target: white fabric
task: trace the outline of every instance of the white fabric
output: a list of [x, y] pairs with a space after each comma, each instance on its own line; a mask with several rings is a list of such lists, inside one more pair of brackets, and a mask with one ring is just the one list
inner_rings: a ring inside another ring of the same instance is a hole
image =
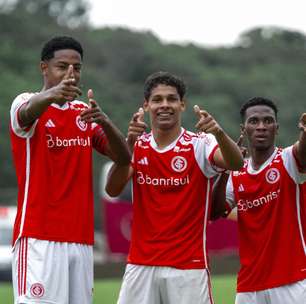
[[254, 292], [246, 292], [236, 294], [236, 299], [235, 304], [302, 304], [306, 303], [306, 279], [292, 284], [286, 285], [280, 287]]
[[210, 280], [208, 272], [206, 269], [194, 269], [184, 270], [168, 267], [147, 266], [127, 264], [117, 304], [201, 304], [213, 304], [211, 295]]
[[92, 246], [80, 244], [39, 240], [31, 238], [22, 238], [19, 239], [13, 252], [12, 273], [13, 281], [15, 304], [23, 303], [74, 304], [92, 304], [93, 282], [93, 251]]
[[15, 98], [10, 109], [11, 125], [13, 132], [18, 136], [24, 138], [28, 138], [33, 136], [35, 129], [38, 120], [36, 120], [30, 128], [26, 129], [21, 128], [19, 124], [18, 117], [18, 111], [21, 106], [29, 101], [30, 98], [36, 94], [37, 93], [22, 93]]

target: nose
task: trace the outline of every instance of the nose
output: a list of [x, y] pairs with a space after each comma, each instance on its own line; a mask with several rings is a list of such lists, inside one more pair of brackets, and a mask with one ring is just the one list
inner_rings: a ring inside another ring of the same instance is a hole
[[259, 121], [257, 125], [257, 129], [266, 129], [266, 125], [263, 121]]
[[168, 107], [169, 106], [168, 99], [167, 98], [163, 98], [161, 103], [160, 106], [163, 107]]

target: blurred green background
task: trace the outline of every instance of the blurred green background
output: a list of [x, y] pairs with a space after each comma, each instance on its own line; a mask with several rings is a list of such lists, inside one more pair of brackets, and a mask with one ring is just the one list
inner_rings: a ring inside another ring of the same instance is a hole
[[[143, 98], [142, 92], [144, 80], [150, 73], [160, 70], [164, 70], [177, 74], [185, 79], [188, 87], [187, 101], [188, 105], [183, 121], [186, 128], [193, 130], [197, 119], [191, 110], [194, 103], [209, 111], [233, 138], [238, 138], [240, 121], [239, 110], [242, 103], [254, 96], [265, 96], [275, 101], [280, 109], [279, 120], [281, 125], [278, 144], [284, 146], [293, 143], [298, 137], [297, 122], [300, 114], [305, 111], [306, 89], [306, 38], [302, 33], [274, 27], [254, 28], [241, 34], [236, 44], [229, 47], [204, 48], [191, 44], [182, 45], [162, 42], [151, 32], [137, 32], [122, 28], [93, 28], [89, 21], [88, 14], [89, 3], [85, 0], [0, 0], [0, 81], [1, 85], [0, 106], [0, 157], [1, 161], [0, 180], [0, 205], [16, 204], [16, 180], [11, 155], [9, 137], [9, 114], [10, 106], [15, 96], [26, 91], [39, 91], [43, 85], [39, 69], [40, 51], [44, 42], [57, 35], [71, 35], [80, 40], [85, 52], [81, 86], [85, 102], [87, 89], [92, 88], [96, 99], [102, 108], [125, 134], [131, 116], [141, 105]], [[235, 283], [234, 276], [229, 275], [223, 276], [213, 274], [213, 286], [216, 303], [234, 303]], [[105, 281], [98, 280], [95, 286], [95, 303], [115, 303], [121, 280]], [[103, 218], [101, 211], [98, 187], [100, 170], [105, 159], [95, 154], [94, 169], [95, 193], [95, 225], [98, 230], [103, 230]], [[0, 303], [11, 303], [12, 290], [9, 284], [0, 282]]]

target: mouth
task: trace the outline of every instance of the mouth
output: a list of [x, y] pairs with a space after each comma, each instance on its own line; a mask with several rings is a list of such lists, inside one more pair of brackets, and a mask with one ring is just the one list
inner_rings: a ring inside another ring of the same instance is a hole
[[260, 142], [266, 141], [268, 138], [267, 136], [263, 135], [259, 135], [255, 136], [255, 139]]
[[161, 113], [157, 113], [157, 117], [161, 119], [166, 119], [170, 118], [173, 114], [174, 113], [166, 112], [159, 112]]

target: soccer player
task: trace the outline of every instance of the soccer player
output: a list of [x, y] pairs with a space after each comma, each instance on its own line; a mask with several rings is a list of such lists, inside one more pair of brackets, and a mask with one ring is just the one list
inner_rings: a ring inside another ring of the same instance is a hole
[[249, 156], [241, 170], [232, 172], [226, 185], [227, 178], [224, 174], [215, 188], [213, 203], [218, 207], [216, 213], [227, 213], [236, 206], [238, 219], [240, 248], [239, 249], [241, 268], [238, 274], [236, 304], [297, 304], [306, 303], [306, 235], [305, 206], [303, 202], [302, 187], [305, 189], [306, 171], [306, 113], [302, 114], [299, 123], [300, 133], [298, 141], [292, 146], [282, 149], [275, 146], [275, 138], [278, 132], [277, 113], [277, 107], [272, 101], [261, 97], [255, 97], [246, 102], [242, 107], [240, 112], [242, 120], [241, 130], [247, 139]]
[[124, 137], [102, 111], [93, 97], [93, 90], [88, 91], [89, 104], [77, 100], [81, 92], [78, 86], [80, 80], [83, 54], [82, 45], [72, 37], [60, 36], [49, 40], [42, 49], [40, 66], [44, 84], [41, 92], [23, 93], [17, 96], [12, 104], [10, 114], [11, 121], [10, 126], [12, 148], [18, 183], [18, 207], [13, 236], [13, 282], [15, 303], [29, 303], [86, 304], [92, 303], [93, 281], [93, 254], [94, 230], [92, 176], [92, 148], [112, 159], [118, 167], [130, 164], [130, 153]]
[[[227, 169], [240, 168], [243, 162], [240, 150], [210, 114], [195, 105], [195, 110], [198, 120], [196, 127], [201, 133], [195, 134], [181, 127], [181, 116], [185, 108], [185, 84], [181, 79], [167, 72], [158, 72], [149, 76], [145, 82], [143, 107], [133, 116], [128, 128], [128, 142], [133, 151], [132, 165], [127, 167], [119, 167], [115, 163], [109, 173], [106, 191], [112, 196], [118, 195], [131, 177], [133, 182], [133, 217], [131, 242], [127, 265], [118, 301], [119, 304], [202, 304], [213, 303], [211, 292], [206, 247], [206, 230], [210, 209], [210, 202], [213, 178], [220, 170]], [[145, 133], [144, 111], [149, 113], [152, 129], [150, 133]]]

